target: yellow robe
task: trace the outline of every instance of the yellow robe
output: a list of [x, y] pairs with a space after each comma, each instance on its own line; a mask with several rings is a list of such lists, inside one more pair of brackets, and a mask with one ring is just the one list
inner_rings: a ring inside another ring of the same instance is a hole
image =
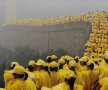
[[59, 82], [58, 76], [58, 72], [53, 72], [55, 71], [51, 72], [53, 71], [50, 72], [51, 83], [51, 87], [57, 85]]
[[78, 84], [82, 85], [83, 81], [82, 83], [82, 76], [81, 72], [77, 71], [75, 72], [77, 73], [75, 83]]
[[92, 70], [88, 70], [90, 71], [83, 71], [82, 74], [83, 84], [83, 88], [84, 86], [85, 90], [90, 90], [90, 89], [93, 84], [97, 79], [98, 75], [96, 71]]
[[63, 67], [64, 70], [67, 71], [69, 70], [69, 68], [67, 64], [66, 63]]
[[51, 90], [51, 89], [46, 87], [42, 87], [41, 90]]
[[60, 69], [58, 72], [58, 77], [59, 83], [60, 83], [64, 82], [65, 78], [66, 71], [64, 69]]
[[34, 83], [30, 80], [29, 79], [24, 81], [24, 80], [19, 79], [15, 79], [15, 80], [9, 82], [6, 88], [6, 90], [37, 90]]
[[[50, 90], [70, 90], [70, 88], [68, 84], [64, 82], [62, 83], [57, 85], [51, 88], [53, 89]], [[83, 90], [83, 87], [81, 85], [75, 84], [74, 83], [74, 87], [73, 90]]]
[[108, 79], [102, 86], [100, 89], [101, 90], [108, 90]]
[[6, 88], [7, 84], [11, 81], [14, 80], [14, 76], [12, 74], [12, 70], [8, 71], [5, 71], [4, 74], [5, 88]]
[[7, 90], [4, 88], [0, 88], [0, 90]]
[[47, 71], [41, 70], [40, 72], [41, 74], [43, 85], [41, 85], [49, 88], [51, 87], [51, 82], [50, 77]]
[[35, 83], [36, 81], [36, 86], [37, 88], [41, 88], [42, 86], [42, 80], [41, 76], [40, 71], [35, 71], [35, 81], [36, 79]]
[[35, 84], [36, 83], [35, 80], [35, 72], [27, 72], [28, 74], [28, 79], [32, 80]]

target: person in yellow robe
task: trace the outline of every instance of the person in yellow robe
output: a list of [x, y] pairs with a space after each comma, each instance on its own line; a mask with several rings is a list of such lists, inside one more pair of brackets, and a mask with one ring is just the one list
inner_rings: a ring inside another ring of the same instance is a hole
[[57, 85], [59, 83], [58, 74], [58, 64], [54, 61], [52, 62], [51, 62], [49, 66], [50, 70], [50, 74], [51, 82], [51, 87]]
[[63, 81], [65, 80], [64, 77], [66, 73], [67, 72], [63, 69], [64, 63], [65, 65], [65, 60], [64, 59], [60, 59], [58, 60], [59, 68], [58, 75], [59, 83], [65, 82]]
[[20, 66], [16, 66], [13, 70], [13, 72], [14, 80], [9, 82], [6, 88], [6, 90], [37, 90], [35, 85], [30, 79], [26, 79], [28, 78], [28, 74], [27, 74], [25, 69], [23, 68], [25, 67]]
[[75, 73], [72, 71], [70, 70], [66, 73], [65, 78], [65, 82], [59, 84], [51, 88], [51, 90], [83, 90], [83, 87], [81, 85], [75, 84]]
[[42, 79], [43, 85], [41, 85], [49, 88], [51, 87], [51, 82], [49, 74], [51, 73], [49, 73], [48, 64], [45, 62], [44, 62], [40, 65], [42, 65], [42, 69], [40, 71]]
[[57, 57], [56, 55], [52, 55], [51, 57], [52, 61], [56, 61]]
[[16, 65], [17, 66], [20, 64], [17, 62], [12, 62], [11, 65], [11, 70], [8, 70], [4, 71], [4, 75], [5, 87], [6, 89], [6, 87], [9, 82], [9, 81], [14, 80], [14, 78], [12, 74], [12, 72]]
[[41, 71], [43, 71], [43, 66], [42, 66], [44, 62], [42, 59], [38, 59], [36, 65], [37, 69], [36, 67], [35, 76], [35, 80], [37, 89], [40, 90], [41, 88], [41, 86], [42, 88], [44, 84], [45, 86], [45, 81], [43, 76], [42, 75]]
[[99, 81], [100, 86], [99, 90], [107, 90], [108, 88], [108, 77], [105, 77]]
[[80, 66], [81, 64], [80, 68], [80, 71], [87, 71], [87, 59], [84, 57], [83, 56], [80, 60]]
[[76, 78], [75, 83], [78, 84], [82, 85], [82, 78], [81, 71], [80, 73], [77, 69], [77, 63], [75, 61], [71, 61], [70, 60], [69, 65], [70, 70], [75, 72]]
[[47, 56], [46, 59], [47, 63], [49, 63], [53, 60], [51, 60], [51, 56]]
[[35, 70], [36, 64], [34, 60], [30, 60], [28, 64], [28, 69], [27, 67], [26, 71], [28, 74], [28, 78], [30, 79], [35, 83], [36, 83], [35, 80]]
[[99, 72], [100, 74], [105, 70], [103, 69], [108, 68], [108, 52], [105, 52], [104, 57], [104, 61], [103, 59], [99, 66]]
[[97, 73], [94, 69], [94, 62], [91, 60], [87, 62], [88, 71], [82, 71], [82, 75], [83, 79], [82, 77], [84, 84], [83, 82], [84, 90], [91, 90], [92, 86], [97, 79], [98, 79], [99, 73]]

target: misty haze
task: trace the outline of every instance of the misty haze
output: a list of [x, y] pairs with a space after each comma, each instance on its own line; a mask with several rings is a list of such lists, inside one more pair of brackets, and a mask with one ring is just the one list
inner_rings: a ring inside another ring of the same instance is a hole
[[108, 44], [108, 1], [106, 0], [0, 0], [0, 90], [106, 90], [108, 85]]

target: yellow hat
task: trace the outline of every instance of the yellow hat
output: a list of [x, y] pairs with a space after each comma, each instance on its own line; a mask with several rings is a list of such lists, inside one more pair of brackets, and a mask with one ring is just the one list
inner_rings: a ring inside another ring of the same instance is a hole
[[67, 60], [69, 56], [66, 55], [64, 58], [66, 60]]
[[56, 55], [52, 55], [51, 58], [51, 59], [56, 60], [57, 58], [57, 56]]
[[62, 56], [61, 59], [65, 59], [65, 56]]
[[50, 59], [51, 57], [51, 56], [47, 56], [46, 59], [47, 61], [49, 57]]
[[87, 66], [88, 65], [94, 64], [94, 62], [90, 60], [87, 62]]
[[14, 66], [12, 65], [18, 66], [20, 64], [17, 62], [12, 62], [11, 65], [12, 68]]
[[70, 56], [68, 56], [67, 59], [67, 61], [71, 61], [75, 59], [74, 58]]
[[105, 60], [108, 60], [108, 52], [105, 52], [104, 56]]
[[24, 74], [25, 70], [26, 71], [24, 67], [19, 65], [20, 66], [16, 66], [13, 70], [13, 73], [20, 74]]
[[74, 71], [69, 70], [66, 74], [65, 77], [67, 79], [71, 79], [69, 78], [73, 77], [75, 78], [75, 74]]
[[80, 60], [80, 61], [87, 62], [87, 59], [84, 57], [83, 56]]
[[54, 61], [53, 61], [48, 65], [53, 68], [58, 67], [58, 64]]
[[58, 62], [60, 64], [65, 64], [65, 60], [63, 59], [59, 59]]
[[37, 59], [39, 60], [37, 61], [36, 65], [43, 66], [45, 63], [46, 62], [41, 59]]
[[30, 60], [28, 64], [30, 66], [31, 65], [32, 66], [36, 65], [36, 64], [34, 60]]
[[79, 56], [75, 56], [75, 59], [79, 59]]
[[70, 61], [69, 64], [69, 68], [73, 67], [72, 66], [76, 67], [76, 62], [74, 61]]
[[43, 65], [44, 67], [48, 66], [48, 63], [45, 62]]

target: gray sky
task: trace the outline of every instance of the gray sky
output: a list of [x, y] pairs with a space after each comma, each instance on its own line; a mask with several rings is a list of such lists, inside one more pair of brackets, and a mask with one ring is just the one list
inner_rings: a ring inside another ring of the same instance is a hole
[[[48, 17], [55, 16], [70, 15], [74, 15], [87, 12], [90, 11], [101, 10], [108, 11], [108, 0], [16, 0], [16, 7], [17, 17], [18, 19], [22, 19], [32, 17]], [[5, 0], [0, 0], [0, 18], [1, 22], [3, 22], [5, 17], [6, 11], [6, 4]], [[8, 0], [11, 1], [13, 0]]]

